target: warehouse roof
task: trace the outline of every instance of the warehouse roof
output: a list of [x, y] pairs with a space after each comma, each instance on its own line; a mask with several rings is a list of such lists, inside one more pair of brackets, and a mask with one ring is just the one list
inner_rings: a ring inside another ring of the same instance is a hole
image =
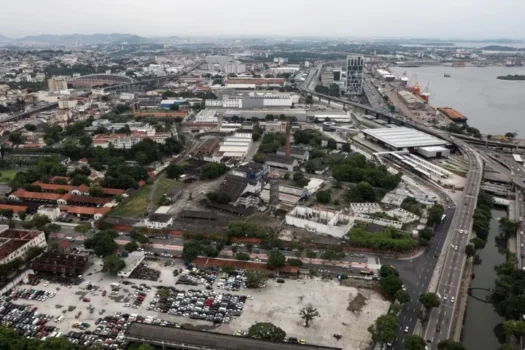
[[439, 146], [448, 144], [446, 141], [420, 131], [405, 127], [400, 127], [396, 128], [389, 128], [367, 129], [363, 130], [363, 133], [372, 137], [373, 138], [391, 146], [395, 148], [422, 147], [427, 146]]

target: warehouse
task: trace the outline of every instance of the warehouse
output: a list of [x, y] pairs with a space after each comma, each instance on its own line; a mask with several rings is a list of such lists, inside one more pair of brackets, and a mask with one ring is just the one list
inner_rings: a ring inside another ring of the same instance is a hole
[[414, 152], [420, 148], [435, 146], [445, 146], [449, 144], [446, 141], [420, 131], [405, 127], [400, 127], [396, 128], [389, 128], [367, 129], [362, 131], [366, 139], [371, 140], [379, 144], [388, 149], [396, 151], [407, 151]]
[[224, 157], [228, 157], [238, 159], [243, 159], [248, 152], [252, 142], [252, 135], [248, 133], [236, 133], [230, 137], [226, 138], [218, 151], [223, 154]]
[[305, 109], [297, 108], [281, 108], [277, 109], [271, 108], [266, 108], [264, 109], [229, 109], [224, 112], [225, 119], [229, 119], [235, 116], [243, 118], [246, 120], [250, 120], [254, 117], [260, 120], [265, 120], [267, 115], [273, 115], [277, 119], [281, 115], [288, 117], [296, 117], [298, 122], [307, 122], [307, 113]]

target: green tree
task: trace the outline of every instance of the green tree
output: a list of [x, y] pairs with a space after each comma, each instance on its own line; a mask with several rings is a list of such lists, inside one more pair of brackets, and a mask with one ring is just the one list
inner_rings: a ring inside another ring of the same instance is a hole
[[261, 163], [261, 164], [265, 162], [265, 158], [266, 158], [264, 153], [258, 153], [253, 156], [253, 161], [257, 163]]
[[62, 227], [61, 226], [57, 224], [49, 223], [44, 226], [43, 229], [42, 229], [46, 236], [47, 237], [52, 233], [59, 233]]
[[79, 144], [85, 148], [87, 148], [92, 144], [93, 140], [90, 135], [85, 134], [79, 138]]
[[131, 241], [127, 243], [126, 243], [125, 247], [124, 245], [125, 250], [131, 253], [132, 252], [136, 251], [138, 248], [138, 243], [137, 245], [136, 241]]
[[167, 177], [171, 179], [176, 179], [178, 180], [180, 176], [184, 174], [184, 168], [180, 165], [174, 164], [176, 163], [172, 163], [166, 168]]
[[227, 172], [229, 169], [226, 165], [218, 163], [212, 162], [205, 164], [201, 169], [201, 178], [207, 180], [212, 180], [217, 178]]
[[308, 161], [307, 161], [305, 165], [305, 169], [307, 173], [311, 173], [311, 174], [315, 173], [316, 167], [314, 162], [310, 160]]
[[308, 95], [305, 99], [305, 103], [307, 104], [311, 104], [309, 105], [313, 104], [313, 99], [312, 95]]
[[425, 350], [426, 348], [426, 343], [424, 339], [418, 335], [408, 335], [410, 336], [407, 336], [404, 346], [405, 345], [406, 350]]
[[114, 254], [114, 252], [119, 248], [113, 237], [110, 231], [101, 231], [97, 233], [91, 238], [89, 238], [84, 241], [84, 246], [89, 249], [93, 249], [96, 255], [100, 255], [104, 257], [110, 255]]
[[104, 192], [101, 186], [96, 184], [94, 184], [90, 186], [89, 191], [90, 196], [97, 197], [102, 197], [104, 194]]
[[259, 131], [253, 131], [252, 134], [252, 140], [256, 142], [257, 141], [259, 141], [262, 135], [261, 134]]
[[309, 327], [310, 323], [314, 320], [314, 318], [320, 317], [319, 311], [310, 305], [306, 307], [302, 309], [301, 308], [300, 315], [302, 319], [303, 319], [305, 323], [305, 327]]
[[352, 202], [374, 202], [376, 199], [374, 190], [372, 186], [367, 182], [363, 181], [350, 188], [347, 197]]
[[398, 277], [399, 275], [399, 273], [393, 266], [389, 265], [382, 265], [380, 269], [380, 277], [385, 278], [383, 277], [393, 276]]
[[474, 245], [470, 244], [467, 244], [465, 248], [465, 252], [468, 257], [474, 256], [476, 252]]
[[317, 258], [317, 253], [311, 250], [307, 250], [306, 253], [306, 257], [310, 259], [311, 260]]
[[253, 338], [260, 339], [273, 342], [281, 342], [285, 340], [286, 334], [282, 329], [276, 326], [271, 323], [258, 322], [251, 326], [248, 331], [248, 336]]
[[290, 266], [301, 267], [303, 266], [303, 263], [301, 259], [295, 258], [289, 258], [288, 257], [287, 262]]
[[401, 304], [410, 302], [410, 296], [408, 292], [404, 290], [400, 289], [395, 294], [395, 299], [397, 299]]
[[238, 252], [236, 255], [236, 259], [239, 260], [246, 261], [250, 260], [250, 255], [246, 253], [242, 252]]
[[372, 334], [372, 338], [374, 341], [379, 343], [383, 346], [384, 344], [393, 342], [396, 338], [396, 332], [399, 326], [399, 320], [397, 316], [392, 314], [386, 314], [378, 317], [374, 324], [375, 325], [370, 326], [368, 330]]
[[51, 221], [48, 217], [44, 215], [37, 214], [33, 216], [32, 221], [33, 225], [39, 230], [42, 230], [46, 225], [51, 223]]
[[326, 204], [330, 202], [331, 198], [331, 196], [330, 191], [326, 190], [322, 191], [318, 191], [316, 195], [316, 198], [319, 203], [321, 203]]
[[186, 243], [185, 241], [183, 248], [183, 252], [181, 256], [182, 259], [187, 262], [190, 263], [198, 257], [202, 250], [202, 247], [199, 241], [188, 241]]
[[275, 269], [284, 266], [286, 262], [286, 258], [281, 252], [275, 251], [271, 251], [268, 257], [267, 267], [270, 269]]
[[517, 135], [517, 133], [515, 132], [507, 132], [505, 135], [505, 137], [511, 139], [511, 140], [515, 138]]
[[465, 346], [459, 342], [456, 342], [452, 340], [448, 339], [449, 340], [440, 341], [442, 342], [438, 343], [438, 350], [466, 350]]
[[91, 228], [91, 225], [87, 224], [78, 224], [80, 225], [76, 225], [74, 231], [80, 233], [84, 236]]
[[437, 204], [428, 209], [428, 214], [427, 225], [431, 227], [432, 227], [441, 222], [441, 219], [444, 213], [444, 208], [441, 204]]
[[24, 141], [21, 133], [19, 132], [13, 132], [9, 134], [8, 141], [10, 141], [13, 145], [17, 146], [24, 143]]
[[112, 255], [107, 255], [104, 259], [103, 267], [102, 271], [108, 273], [112, 275], [117, 275], [118, 272], [124, 268], [126, 264], [125, 264], [124, 260], [120, 259], [117, 255], [111, 254]]
[[525, 335], [525, 321], [521, 321], [510, 320], [506, 321], [505, 321], [503, 325], [503, 329], [505, 333], [505, 335], [509, 336], [520, 337]]
[[247, 288], [258, 288], [265, 283], [267, 279], [267, 275], [264, 271], [256, 270], [247, 270], [245, 273], [246, 280], [246, 284]]
[[421, 294], [419, 298], [419, 300], [428, 312], [433, 308], [439, 307], [441, 303], [441, 302], [437, 294], [429, 292], [430, 293]]
[[25, 258], [26, 260], [30, 260], [36, 257], [41, 254], [44, 250], [44, 248], [36, 246], [34, 246], [28, 248], [25, 254]]
[[402, 284], [401, 280], [397, 277], [393, 275], [391, 275], [380, 279], [380, 285], [383, 290], [390, 298], [394, 298], [396, 294], [396, 292], [402, 289]]
[[160, 298], [165, 300], [169, 298], [170, 294], [171, 294], [170, 289], [166, 288], [162, 288], [159, 292], [159, 294]]

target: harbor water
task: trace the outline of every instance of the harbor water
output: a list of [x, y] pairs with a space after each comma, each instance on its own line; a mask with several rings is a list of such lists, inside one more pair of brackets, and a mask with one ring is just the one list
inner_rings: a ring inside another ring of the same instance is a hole
[[[484, 302], [490, 297], [490, 291], [480, 290], [472, 290], [472, 296], [469, 296], [462, 337], [462, 342], [465, 346], [467, 350], [488, 349], [498, 349], [501, 347], [494, 331], [495, 327], [505, 320], [494, 311], [492, 304]], [[471, 287], [490, 289], [494, 287], [497, 276], [494, 266], [501, 264], [505, 262], [505, 255], [499, 250], [495, 240], [499, 233], [499, 225], [498, 218], [506, 217], [507, 213], [504, 210], [496, 209], [492, 211], [492, 220], [490, 226], [490, 231], [485, 248], [477, 252], [481, 260], [481, 265], [475, 265], [473, 272], [475, 276], [471, 283]]]
[[[460, 68], [440, 66], [433, 66], [429, 67], [416, 67], [410, 68], [392, 67], [391, 72], [399, 79], [405, 71], [412, 84], [416, 79], [423, 91], [428, 86], [430, 93], [430, 103], [434, 108], [447, 106], [455, 109], [467, 117], [469, 125], [478, 128], [483, 134], [500, 135], [509, 132], [518, 132], [519, 137], [525, 137], [525, 122], [522, 115], [525, 110], [525, 81], [510, 81], [495, 79], [499, 76], [519, 74], [525, 76], [525, 67], [464, 67]], [[445, 73], [451, 77], [444, 77]]]

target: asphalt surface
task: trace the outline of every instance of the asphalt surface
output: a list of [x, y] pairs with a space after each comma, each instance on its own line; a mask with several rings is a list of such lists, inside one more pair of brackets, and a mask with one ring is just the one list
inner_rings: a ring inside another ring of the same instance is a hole
[[446, 256], [440, 278], [438, 283], [437, 292], [441, 298], [441, 305], [437, 308], [433, 309], [428, 320], [424, 340], [431, 341], [430, 348], [436, 349], [439, 342], [443, 340], [449, 339], [452, 326], [456, 324], [453, 318], [457, 299], [460, 288], [464, 265], [466, 260], [465, 247], [469, 242], [473, 219], [472, 218], [476, 205], [483, 173], [482, 166], [482, 162], [480, 156], [468, 146], [462, 145], [471, 162], [471, 166], [468, 173], [461, 204], [457, 210], [457, 217], [453, 221], [450, 230], [452, 237], [450, 245], [447, 247]]
[[[438, 261], [438, 256], [442, 253], [447, 234], [449, 232], [456, 209], [455, 205], [451, 204], [445, 211], [446, 218], [437, 226], [434, 237], [429, 248], [425, 253], [416, 259], [408, 260], [380, 259], [382, 264], [388, 264], [394, 266], [400, 273], [400, 277], [410, 295], [411, 301], [403, 305], [400, 315], [400, 328], [398, 329], [396, 341], [393, 344], [393, 349], [404, 350], [404, 342], [407, 335], [413, 334], [422, 306], [419, 302], [419, 296], [427, 292], [430, 282]], [[406, 334], [404, 331], [407, 326], [409, 331]]]

